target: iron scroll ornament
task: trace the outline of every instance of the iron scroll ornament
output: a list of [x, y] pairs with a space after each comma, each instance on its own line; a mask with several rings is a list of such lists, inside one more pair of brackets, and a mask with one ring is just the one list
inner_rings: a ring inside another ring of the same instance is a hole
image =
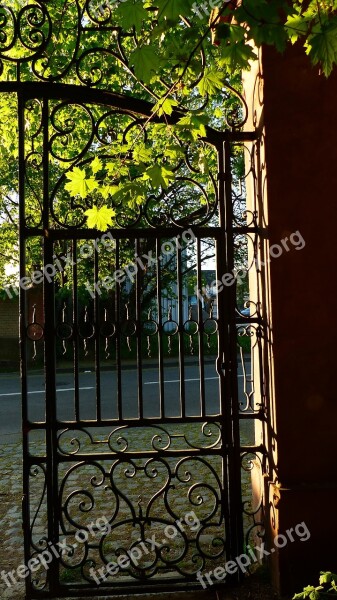
[[[178, 77], [175, 68], [163, 72], [159, 84], [154, 85], [146, 84], [136, 76], [132, 62], [132, 53], [141, 43], [134, 28], [124, 30], [118, 21], [115, 11], [108, 2], [104, 4], [90, 0], [53, 3], [48, 3], [42, 0], [33, 1], [14, 11], [10, 1], [0, 6], [0, 75], [4, 81], [64, 83], [116, 92], [123, 92], [128, 97], [144, 99], [154, 103], [170, 90]], [[225, 98], [230, 99], [229, 108], [224, 108], [224, 117], [219, 120], [212, 118], [210, 123], [217, 129], [239, 129], [246, 123], [248, 110], [246, 102], [240, 91], [225, 81], [223, 89]], [[198, 109], [204, 111], [210, 105], [210, 117], [214, 112], [209, 96], [189, 99], [178, 89], [174, 91], [182, 111]], [[188, 89], [194, 89], [203, 76], [207, 63], [206, 50], [201, 45], [194, 59], [198, 65], [194, 80], [188, 82]], [[154, 18], [147, 24], [149, 36], [156, 26], [156, 22]], [[184, 17], [184, 27], [188, 30], [194, 24]], [[148, 9], [149, 14], [153, 12], [153, 7]], [[152, 44], [157, 42], [155, 37]]]
[[[84, 226], [86, 220], [84, 212], [94, 204], [106, 202], [115, 210], [115, 227], [125, 229], [131, 227], [166, 227], [171, 225], [181, 228], [188, 226], [216, 225], [218, 221], [218, 193], [216, 177], [216, 153], [205, 140], [189, 142], [178, 138], [176, 133], [168, 131], [162, 153], [170, 142], [179, 150], [177, 158], [166, 163], [171, 182], [157, 190], [144, 187], [142, 173], [137, 174], [137, 166], [132, 157], [132, 147], [120, 153], [120, 145], [126, 147], [130, 140], [141, 138], [145, 147], [153, 143], [156, 125], [151, 123], [145, 128], [147, 117], [133, 114], [122, 109], [108, 109], [101, 105], [61, 100], [48, 100], [49, 114], [48, 123], [42, 119], [42, 103], [30, 99], [26, 102], [25, 119], [29, 125], [27, 133], [27, 149], [25, 159], [25, 189], [28, 211], [25, 221], [28, 227], [40, 227], [42, 222], [42, 202], [41, 192], [45, 175], [43, 168], [43, 154], [47, 149], [51, 167], [49, 173], [51, 223], [57, 228], [75, 229]], [[102, 185], [84, 199], [71, 197], [66, 188], [69, 174], [76, 168], [89, 175], [92, 163], [98, 153], [102, 166], [98, 179]], [[210, 166], [206, 173], [196, 157], [203, 156], [206, 151]], [[96, 99], [115, 102], [117, 98], [98, 94]], [[48, 149], [45, 148], [45, 131], [48, 125], [49, 131]], [[144, 104], [135, 103], [135, 109], [144, 110]], [[123, 173], [123, 165], [128, 165], [127, 172]], [[140, 193], [140, 203], [136, 198], [136, 193]], [[149, 111], [151, 105], [145, 105]], [[131, 171], [135, 174], [130, 178]]]

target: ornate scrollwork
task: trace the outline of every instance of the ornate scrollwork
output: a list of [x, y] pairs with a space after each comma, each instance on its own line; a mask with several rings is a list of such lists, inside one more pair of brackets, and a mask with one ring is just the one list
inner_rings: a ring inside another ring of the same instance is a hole
[[[71, 550], [62, 556], [61, 565], [71, 569], [80, 569], [83, 577], [90, 581], [89, 568], [115, 561], [122, 555], [127, 555], [138, 544], [142, 549], [139, 555], [132, 555], [128, 565], [121, 569], [121, 575], [126, 574], [132, 578], [150, 579], [158, 573], [170, 572], [177, 575], [195, 574], [200, 567], [223, 555], [225, 547], [223, 510], [221, 504], [222, 477], [221, 472], [221, 460], [214, 464], [209, 457], [186, 458], [178, 460], [171, 456], [165, 458], [126, 458], [89, 461], [70, 464], [62, 478], [60, 487], [61, 537], [66, 540]], [[204, 483], [199, 482], [200, 468], [204, 474]], [[149, 544], [150, 539], [156, 539], [158, 544]], [[79, 541], [82, 536], [83, 543], [71, 544], [75, 540]]]
[[[142, 138], [145, 145], [147, 140], [147, 135], [144, 125], [145, 121], [136, 116], [128, 115], [122, 110], [117, 109], [104, 111], [86, 104], [72, 103], [68, 101], [53, 104], [50, 116], [51, 130], [49, 145], [50, 156], [56, 163], [53, 171], [54, 185], [50, 199], [52, 215], [56, 225], [69, 228], [80, 227], [84, 224], [83, 213], [91, 206], [92, 202], [99, 199], [101, 191], [98, 189], [84, 200], [75, 200], [70, 197], [66, 187], [68, 174], [75, 167], [84, 171], [90, 169], [93, 154], [97, 149], [101, 149], [100, 159], [105, 179], [109, 177], [111, 190], [116, 190], [123, 181], [123, 161], [130, 161], [130, 151], [122, 151], [116, 156], [116, 140], [122, 136], [125, 144], [130, 140]], [[192, 164], [187, 152], [188, 148], [185, 143], [182, 147], [182, 155], [178, 155], [175, 164], [170, 164], [170, 169], [174, 175], [174, 181], [165, 189], [148, 194], [140, 203], [133, 201], [131, 185], [130, 196], [123, 197], [115, 192], [108, 193], [107, 199], [115, 212], [116, 228], [141, 227], [153, 227], [173, 225], [182, 228], [187, 225], [191, 226], [214, 225], [217, 221], [218, 195], [215, 175], [210, 171], [204, 174]], [[137, 177], [131, 183], [137, 187]], [[202, 153], [203, 142], [198, 146]], [[151, 131], [151, 123], [147, 128]], [[194, 143], [195, 149], [198, 144]]]
[[20, 63], [36, 60], [37, 56], [42, 55], [51, 40], [52, 30], [52, 21], [47, 8], [43, 2], [32, 3], [25, 6], [16, 13], [9, 5], [2, 4], [0, 8], [0, 52], [3, 61], [10, 61]]
[[[247, 544], [256, 545], [257, 538], [261, 540], [264, 536], [264, 508], [264, 481], [263, 477], [264, 471], [263, 457], [260, 453], [247, 451], [241, 454], [242, 476], [243, 498], [242, 508], [244, 517], [246, 541]], [[255, 543], [252, 544], [252, 539]]]
[[136, 456], [140, 453], [144, 456], [149, 453], [157, 452], [163, 454], [177, 450], [215, 450], [221, 448], [221, 428], [218, 422], [207, 421], [193, 424], [166, 425], [130, 426], [123, 425], [114, 427], [108, 435], [100, 437], [95, 436], [95, 431], [88, 428], [81, 428], [76, 430], [64, 429], [58, 433], [58, 450], [61, 455], [82, 457], [89, 454], [93, 457], [96, 453], [109, 452], [117, 455], [126, 454], [132, 454]]
[[36, 304], [34, 304], [32, 308], [32, 314], [29, 323], [26, 328], [26, 334], [27, 338], [33, 342], [33, 351], [32, 360], [34, 361], [37, 356], [37, 343], [44, 339], [44, 329], [43, 325], [38, 322], [36, 316]]
[[[29, 532], [27, 532], [27, 537], [30, 547], [30, 558], [37, 558], [43, 551], [47, 551], [49, 547], [48, 545], [47, 502], [47, 478], [46, 465], [42, 463], [37, 464], [32, 464], [29, 471], [29, 482], [31, 495]], [[47, 589], [48, 581], [48, 568], [41, 566], [34, 574], [31, 581], [33, 588], [40, 591]]]
[[[57, 12], [53, 6], [39, 0], [33, 0], [28, 4], [13, 10], [10, 4], [3, 4], [0, 9], [0, 60], [4, 74], [14, 80], [18, 78], [22, 81], [34, 80], [50, 82], [75, 83], [88, 87], [99, 87], [111, 90], [111, 74], [118, 73], [132, 95], [157, 99], [171, 88], [180, 74], [175, 67], [166, 70], [161, 77], [161, 91], [138, 80], [132, 67], [131, 53], [140, 42], [134, 28], [123, 29], [116, 19], [115, 10], [118, 5], [88, 0], [84, 4], [78, 0], [67, 2]], [[224, 110], [223, 119], [213, 119], [213, 125], [222, 129], [224, 125], [233, 129], [241, 128], [247, 119], [247, 106], [243, 95], [228, 83], [224, 82], [225, 94], [232, 99], [230, 110]], [[202, 78], [207, 64], [206, 50], [201, 46], [193, 58], [197, 74], [186, 84], [188, 88], [195, 88]], [[209, 97], [188, 98], [180, 93], [181, 109], [204, 110], [209, 103]], [[185, 29], [193, 27], [193, 23], [184, 17]], [[150, 29], [156, 27], [154, 21]]]

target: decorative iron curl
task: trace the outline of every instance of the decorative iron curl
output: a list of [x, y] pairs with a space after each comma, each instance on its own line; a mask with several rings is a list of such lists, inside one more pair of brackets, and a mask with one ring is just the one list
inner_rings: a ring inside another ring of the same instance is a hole
[[[52, 22], [47, 9], [44, 3], [36, 0], [37, 4], [29, 4], [20, 9], [16, 14], [12, 8], [4, 4], [0, 5], [0, 55], [2, 60], [20, 64], [32, 61], [38, 56], [42, 54], [50, 42], [52, 34]], [[12, 50], [16, 52], [11, 53]]]
[[249, 516], [254, 516], [258, 514], [261, 510], [263, 505], [263, 493], [264, 495], [263, 482], [262, 459], [258, 454], [247, 451], [241, 454], [241, 461], [242, 469], [248, 473], [251, 473], [257, 468], [255, 463], [259, 463], [259, 470], [260, 474], [259, 481], [259, 496], [256, 502], [256, 506], [253, 506], [249, 509], [250, 502], [246, 500], [243, 503], [243, 513]]
[[30, 525], [30, 543], [35, 553], [39, 553], [44, 550], [48, 548], [48, 540], [47, 536], [43, 536], [39, 535], [38, 542], [34, 542], [34, 531], [38, 517], [40, 513], [42, 506], [46, 496], [47, 484], [46, 467], [42, 464], [36, 464], [31, 466], [29, 476], [36, 478], [42, 475], [43, 479], [43, 483], [42, 487], [41, 494], [36, 510]]

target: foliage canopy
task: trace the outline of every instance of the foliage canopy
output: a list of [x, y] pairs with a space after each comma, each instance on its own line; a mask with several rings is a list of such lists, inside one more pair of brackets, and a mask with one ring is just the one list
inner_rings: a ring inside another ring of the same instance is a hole
[[[21, 81], [59, 82], [99, 88], [145, 101], [150, 108], [149, 116], [134, 128], [125, 121], [118, 127], [110, 115], [110, 126], [115, 132], [114, 138], [109, 139], [109, 153], [106, 143], [92, 142], [83, 150], [90, 118], [101, 124], [100, 139], [109, 137], [109, 125], [98, 111], [92, 115], [83, 107], [68, 104], [56, 110], [53, 119], [52, 151], [50, 157], [51, 182], [62, 187], [65, 199], [72, 199], [71, 212], [67, 201], [57, 200], [65, 224], [83, 224], [103, 231], [113, 225], [118, 226], [118, 207], [123, 207], [124, 213], [133, 214], [153, 195], [152, 219], [156, 216], [156, 199], [162, 194], [172, 200], [178, 179], [186, 214], [196, 213], [207, 203], [206, 196], [215, 199], [216, 161], [212, 149], [204, 142], [208, 130], [239, 129], [245, 122], [246, 108], [240, 93], [240, 75], [257, 57], [255, 48], [268, 43], [282, 52], [288, 44], [300, 43], [311, 60], [327, 77], [337, 63], [337, 0], [316, 1], [258, 0], [195, 2], [191, 0], [56, 0], [52, 2], [9, 0], [0, 9], [0, 53], [2, 81], [16, 81], [19, 72]], [[16, 95], [1, 94], [0, 103], [2, 145], [0, 151], [0, 202], [1, 284], [9, 283], [11, 276], [5, 274], [5, 264], [18, 258], [17, 240], [18, 200], [17, 161], [18, 157]], [[42, 149], [42, 136], [38, 131], [41, 107], [32, 103], [27, 120], [27, 154], [34, 139], [34, 158], [27, 169], [30, 180], [27, 216], [33, 223], [41, 203], [37, 191], [41, 185], [41, 174], [38, 167]], [[76, 213], [84, 208], [87, 221], [78, 221]], [[242, 158], [238, 153], [237, 170], [239, 179]], [[187, 172], [193, 169], [193, 186], [189, 181]], [[32, 247], [31, 252], [32, 265], [36, 257]]]

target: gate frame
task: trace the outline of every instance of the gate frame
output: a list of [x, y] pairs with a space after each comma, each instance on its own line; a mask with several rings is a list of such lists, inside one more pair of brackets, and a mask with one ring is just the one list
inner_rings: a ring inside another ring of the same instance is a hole
[[[236, 303], [236, 286], [230, 286], [219, 295], [218, 316], [219, 329], [225, 333], [219, 336], [220, 350], [217, 359], [217, 370], [221, 384], [221, 396], [226, 405], [226, 411], [231, 410], [232, 419], [226, 423], [226, 447], [229, 470], [229, 482], [236, 482], [236, 486], [229, 486], [229, 491], [231, 553], [229, 558], [233, 558], [243, 552], [244, 545], [242, 521], [242, 511], [236, 508], [241, 502], [241, 462], [242, 448], [240, 442], [238, 401], [237, 392], [237, 360], [235, 307]], [[119, 109], [127, 114], [150, 117], [152, 105], [148, 102], [100, 90], [73, 85], [41, 82], [0, 82], [0, 93], [16, 92], [18, 100], [19, 147], [19, 197], [25, 199], [24, 109], [26, 100], [39, 99], [43, 101], [45, 124], [49, 122], [48, 101], [65, 99], [75, 103], [96, 104]], [[45, 353], [46, 409], [46, 421], [41, 428], [46, 430], [46, 479], [48, 503], [48, 537], [55, 543], [58, 538], [58, 524], [55, 512], [57, 504], [58, 487], [56, 449], [57, 436], [56, 429], [56, 396], [54, 326], [55, 319], [54, 300], [54, 282], [47, 283], [44, 279], [45, 341]], [[204, 140], [216, 149], [218, 157], [218, 183], [220, 224], [218, 228], [218, 235], [223, 233], [226, 240], [225, 251], [216, 263], [222, 274], [231, 271], [234, 266], [234, 254], [233, 237], [237, 232], [260, 235], [258, 226], [237, 227], [233, 224], [231, 166], [231, 144], [257, 141], [258, 137], [256, 132], [227, 131], [219, 132], [207, 127], [207, 136]], [[20, 363], [22, 388], [23, 454], [24, 478], [23, 515], [25, 528], [30, 529], [29, 503], [29, 471], [36, 458], [32, 462], [27, 441], [31, 425], [28, 419], [27, 355], [25, 339], [27, 335], [26, 292], [20, 287]], [[77, 593], [65, 589], [59, 582], [57, 561], [52, 562], [49, 572], [50, 592], [36, 593], [27, 577], [26, 600], [43, 597], [47, 598], [90, 596], [106, 596], [131, 591], [131, 588], [79, 588]], [[97, 232], [91, 230], [49, 231], [49, 198], [48, 179], [44, 176], [44, 207], [43, 212], [44, 266], [53, 262], [53, 240], [58, 239], [97, 239]], [[25, 210], [24, 201], [20, 201], [19, 215], [20, 233], [20, 278], [25, 276], [25, 242], [28, 238], [25, 223]], [[167, 587], [154, 585], [142, 586], [142, 593], [171, 590], [187, 590], [187, 580], [181, 584]], [[31, 556], [29, 531], [25, 536], [24, 544], [26, 562]], [[176, 123], [182, 115], [175, 111], [166, 118], [169, 123]], [[212, 234], [212, 227], [197, 228], [199, 233]], [[44, 172], [48, 173], [48, 154], [44, 153]], [[266, 452], [262, 446], [248, 448], [252, 452]], [[42, 235], [40, 230], [29, 227], [30, 235]], [[45, 126], [44, 143], [48, 145], [48, 127]], [[149, 230], [141, 229], [142, 237], [147, 237]], [[170, 227], [172, 237], [180, 231]], [[161, 229], [152, 229], [152, 235], [158, 235]], [[153, 122], [164, 122], [156, 117]], [[190, 588], [201, 589], [199, 585]], [[260, 322], [251, 318], [250, 322]]]

